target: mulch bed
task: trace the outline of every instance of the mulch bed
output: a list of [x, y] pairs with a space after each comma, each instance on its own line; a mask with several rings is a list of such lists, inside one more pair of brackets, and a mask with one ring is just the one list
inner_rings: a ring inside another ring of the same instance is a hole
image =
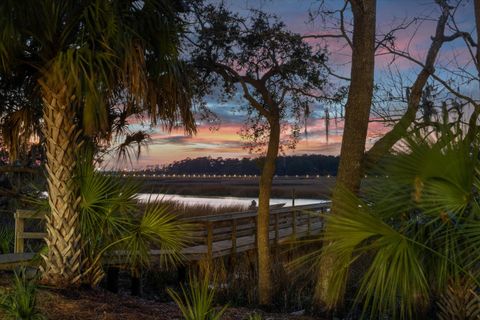
[[[51, 320], [144, 320], [169, 320], [182, 319], [180, 312], [174, 303], [157, 302], [120, 294], [114, 294], [104, 290], [99, 289], [93, 290], [61, 291], [41, 290], [38, 296], [40, 309], [47, 318]], [[259, 310], [254, 310], [246, 308], [230, 308], [222, 319], [229, 320], [241, 320], [248, 319], [248, 316], [254, 313], [261, 314], [264, 320], [270, 319], [287, 320], [311, 320], [315, 318], [300, 316], [296, 316], [285, 314], [266, 313]]]

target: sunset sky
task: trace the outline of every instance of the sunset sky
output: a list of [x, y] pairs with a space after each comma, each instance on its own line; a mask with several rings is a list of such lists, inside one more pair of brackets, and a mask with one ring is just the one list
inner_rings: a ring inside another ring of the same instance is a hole
[[[134, 161], [133, 166], [139, 168], [149, 165], [163, 164], [189, 157], [211, 156], [216, 157], [243, 157], [252, 156], [243, 148], [239, 133], [245, 118], [242, 111], [242, 105], [246, 103], [239, 98], [222, 104], [215, 96], [207, 97], [208, 106], [216, 113], [220, 120], [219, 130], [211, 130], [207, 124], [199, 122], [197, 135], [192, 137], [186, 136], [180, 131], [166, 133], [160, 128], [150, 128], [152, 141], [148, 148], [144, 150], [138, 161]], [[232, 9], [246, 15], [249, 8], [256, 8], [276, 15], [284, 22], [290, 30], [302, 34], [329, 33], [319, 19], [313, 23], [308, 23], [308, 11], [316, 8], [316, 0], [228, 0], [224, 3]], [[323, 105], [316, 105], [307, 123], [307, 135], [302, 137], [295, 150], [287, 152], [296, 154], [315, 153], [338, 155], [340, 149], [342, 130], [342, 121], [331, 120], [328, 141], [326, 137]], [[424, 16], [438, 18], [439, 11], [433, 0], [377, 0], [377, 34], [390, 30], [392, 25], [398, 25], [403, 19]], [[416, 58], [423, 60], [431, 41], [430, 37], [434, 34], [435, 21], [412, 24], [410, 28], [397, 34], [396, 44], [397, 48], [409, 51]], [[414, 77], [418, 71], [418, 67], [402, 59], [398, 59], [391, 65], [392, 55], [379, 55], [376, 60], [375, 83], [386, 83], [388, 66], [399, 71], [407, 85], [411, 85]], [[340, 40], [328, 40], [329, 55], [329, 67], [337, 73], [348, 77], [351, 50]], [[466, 47], [461, 39], [444, 45], [439, 61], [447, 66], [466, 60]], [[466, 31], [474, 31], [473, 6], [470, 1], [465, 1], [465, 5], [459, 8], [456, 17], [458, 25]], [[367, 147], [379, 137], [386, 130], [383, 124], [372, 121], [369, 132]], [[478, 83], [473, 87], [465, 87], [464, 92], [470, 95], [477, 95]], [[331, 7], [337, 6], [344, 2], [330, 0]]]

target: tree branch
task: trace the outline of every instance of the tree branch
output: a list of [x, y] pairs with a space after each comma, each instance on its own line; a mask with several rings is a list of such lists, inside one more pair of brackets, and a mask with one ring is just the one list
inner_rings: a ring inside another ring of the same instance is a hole
[[271, 115], [269, 111], [265, 109], [263, 105], [259, 102], [251, 95], [247, 85], [247, 80], [251, 84], [258, 80], [248, 78], [239, 74], [238, 72], [229, 66], [219, 63], [214, 63], [215, 70], [227, 81], [239, 83], [242, 87], [244, 94], [244, 96], [251, 105], [263, 116], [268, 119], [270, 119]]
[[347, 8], [349, 1], [345, 1], [344, 5], [338, 12], [340, 16], [340, 24], [339, 28], [340, 30], [340, 34], [325, 34], [311, 35], [307, 35], [300, 37], [303, 39], [307, 39], [309, 38], [313, 39], [330, 38], [343, 38], [352, 49], [353, 47], [352, 40], [351, 40], [346, 31], [345, 27], [345, 23], [344, 14]]
[[[404, 137], [408, 129], [415, 120], [416, 115], [423, 91], [423, 89], [429, 77], [434, 74], [435, 70], [434, 66], [440, 50], [443, 44], [448, 41], [452, 41], [454, 38], [445, 36], [445, 28], [449, 18], [451, 8], [445, 0], [437, 0], [438, 5], [442, 8], [442, 12], [437, 22], [435, 33], [424, 64], [413, 85], [409, 96], [407, 109], [405, 113], [392, 129], [376, 142], [366, 154], [366, 163], [370, 165], [375, 163], [386, 154], [390, 151], [390, 150], [400, 139]], [[402, 53], [384, 45], [382, 47], [386, 49], [395, 56], [410, 57], [409, 53]]]

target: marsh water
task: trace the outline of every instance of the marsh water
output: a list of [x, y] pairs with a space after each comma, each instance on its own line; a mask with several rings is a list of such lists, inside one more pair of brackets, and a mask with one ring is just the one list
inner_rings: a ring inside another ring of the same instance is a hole
[[[154, 201], [174, 201], [188, 206], [203, 205], [208, 205], [214, 207], [233, 206], [240, 205], [249, 206], [253, 200], [258, 204], [258, 198], [250, 197], [206, 197], [170, 194], [154, 193], [138, 193], [138, 199], [143, 202]], [[326, 200], [318, 199], [305, 199], [299, 198], [295, 200], [295, 206], [327, 202]], [[286, 207], [292, 205], [292, 199], [284, 198], [272, 198], [270, 201], [270, 205], [280, 204], [284, 203]]]

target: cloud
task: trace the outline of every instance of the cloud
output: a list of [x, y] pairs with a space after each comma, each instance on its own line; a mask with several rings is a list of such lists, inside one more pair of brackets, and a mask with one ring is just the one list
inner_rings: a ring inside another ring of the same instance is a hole
[[191, 142], [192, 141], [192, 137], [188, 136], [180, 136], [176, 135], [178, 136], [164, 136], [161, 138], [152, 138], [152, 142], [150, 144], [151, 146], [156, 145], [174, 144], [181, 145], [187, 144]]
[[[225, 123], [216, 130], [210, 130], [208, 125], [199, 125], [197, 135], [192, 136], [184, 135], [182, 131], [176, 130], [169, 134], [159, 129], [152, 134], [152, 142], [148, 148], [141, 156], [138, 162], [134, 163], [134, 167], [142, 167], [153, 164], [165, 164], [188, 157], [192, 158], [197, 157], [209, 156], [216, 157], [236, 157], [241, 158], [255, 156], [250, 154], [244, 147], [239, 135], [241, 128], [241, 124], [237, 123]], [[328, 138], [324, 119], [308, 119], [307, 136], [303, 133], [300, 140], [294, 150], [286, 150], [286, 154], [299, 154], [312, 153], [332, 155], [338, 155], [340, 151], [341, 142], [343, 131], [343, 121], [339, 120], [331, 119], [328, 132]], [[367, 148], [386, 130], [384, 123], [372, 122], [369, 127], [367, 142]]]
[[[152, 128], [152, 144], [135, 165], [139, 167], [149, 164], [162, 164], [189, 157], [209, 156], [220, 157], [249, 157], [248, 151], [243, 148], [241, 140], [238, 134], [245, 120], [245, 101], [239, 91], [231, 101], [222, 101], [221, 95], [215, 94], [205, 98], [207, 105], [220, 119], [218, 130], [211, 130], [208, 122], [200, 120], [196, 136], [184, 136], [182, 130], [174, 130], [169, 134], [160, 128]], [[318, 34], [337, 31], [325, 29], [319, 20], [312, 24], [307, 24], [309, 9], [314, 9], [315, 3], [310, 0], [281, 0], [269, 1], [243, 0], [225, 0], [226, 6], [246, 15], [249, 8], [261, 9], [276, 15], [285, 22], [288, 29], [301, 34]], [[328, 134], [328, 144], [323, 105], [315, 103], [312, 107], [312, 113], [307, 121], [307, 135], [303, 134], [295, 150], [286, 152], [290, 154], [315, 153], [339, 155], [343, 130], [343, 121], [330, 120]], [[438, 5], [433, 5], [433, 1], [421, 2], [414, 0], [393, 1], [389, 0], [379, 0], [377, 4], [377, 31], [386, 33], [406, 17], [421, 16], [430, 16], [436, 19], [439, 14]], [[409, 50], [414, 57], [423, 62], [435, 30], [435, 21], [425, 21], [422, 25], [412, 24], [410, 28], [396, 33], [395, 46], [401, 50]], [[332, 69], [337, 74], [348, 75], [350, 71], [351, 50], [343, 39], [328, 40], [328, 48], [330, 52], [329, 62]], [[457, 63], [466, 63], [469, 54], [458, 40], [443, 47], [439, 58], [442, 63], [448, 63], [454, 56]], [[404, 86], [410, 86], [418, 71], [419, 67], [405, 59], [397, 58], [395, 64], [404, 79]], [[387, 67], [392, 61], [392, 55], [381, 55], [376, 57], [375, 82], [388, 85]], [[457, 22], [463, 30], [471, 31], [474, 20], [472, 3], [457, 8]], [[369, 126], [367, 141], [367, 149], [383, 134], [388, 130], [382, 122], [372, 122]], [[478, 98], [478, 90], [472, 86], [464, 86], [463, 90], [468, 94], [475, 94]], [[137, 121], [131, 121], [136, 128], [150, 128]], [[344, 3], [331, 0], [328, 4], [338, 7]], [[316, 46], [321, 41], [310, 39], [309, 43]], [[438, 74], [443, 77], [442, 69], [438, 69]], [[352, 17], [347, 14], [347, 20]]]

